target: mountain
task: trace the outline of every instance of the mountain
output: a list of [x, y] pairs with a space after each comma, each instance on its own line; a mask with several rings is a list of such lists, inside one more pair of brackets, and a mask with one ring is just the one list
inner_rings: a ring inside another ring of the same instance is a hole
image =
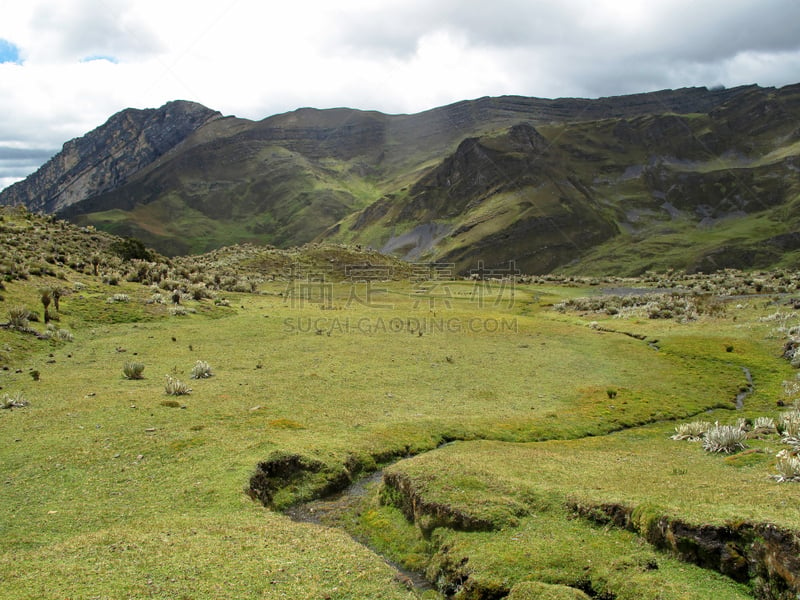
[[180, 144], [194, 131], [222, 115], [199, 104], [185, 101], [173, 101], [157, 109], [138, 110], [126, 109], [112, 116], [106, 123], [82, 137], [68, 141], [57, 155], [25, 180], [11, 186], [0, 193], [0, 205], [24, 205], [31, 210], [52, 213], [60, 211], [89, 197], [124, 186], [130, 177]]
[[57, 156], [28, 178], [0, 192], [0, 204], [23, 204], [34, 210], [57, 213], [77, 223], [136, 238], [166, 254], [198, 253], [240, 241], [287, 247], [321, 240], [370, 246], [411, 260], [449, 262], [465, 273], [480, 265], [492, 269], [507, 268], [512, 260], [523, 271], [537, 273], [553, 271], [633, 273], [671, 267], [705, 271], [729, 267], [755, 268], [800, 265], [800, 183], [800, 84], [777, 89], [746, 86], [729, 89], [693, 88], [597, 99], [544, 99], [507, 96], [466, 101], [412, 115], [389, 115], [372, 111], [306, 108], [256, 121], [227, 117], [193, 103], [172, 102], [156, 110], [125, 110], [82, 138], [68, 142]]

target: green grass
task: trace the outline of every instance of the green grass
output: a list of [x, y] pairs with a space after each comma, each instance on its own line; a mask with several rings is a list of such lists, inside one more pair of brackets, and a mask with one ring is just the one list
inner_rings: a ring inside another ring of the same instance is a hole
[[[392, 569], [341, 531], [298, 524], [253, 502], [244, 492], [257, 464], [275, 452], [296, 453], [338, 474], [346, 463], [362, 471], [413, 453], [421, 456], [393, 467], [428, 482], [425, 498], [474, 512], [481, 520], [499, 524], [498, 531], [469, 533], [436, 527], [430, 541], [408, 535], [416, 530], [386, 507], [371, 506], [359, 528], [381, 547], [406, 557], [411, 565], [435, 570], [450, 555], [468, 556], [475, 583], [509, 587], [530, 577], [550, 583], [573, 583], [592, 557], [591, 584], [631, 598], [652, 586], [677, 589], [692, 585], [701, 599], [708, 589], [729, 590], [721, 597], [740, 598], [741, 588], [658, 554], [659, 570], [640, 572], [640, 561], [655, 554], [630, 533], [600, 530], [581, 521], [569, 521], [559, 507], [565, 498], [654, 503], [687, 518], [716, 522], [730, 518], [768, 519], [796, 528], [798, 517], [790, 505], [793, 488], [769, 482], [769, 460], [729, 460], [668, 439], [675, 422], [717, 408], [713, 418], [736, 418], [732, 399], [744, 380], [740, 366], [750, 367], [757, 386], [745, 409], [763, 415], [792, 371], [776, 356], [782, 343], [758, 317], [775, 309], [752, 305], [694, 323], [613, 319], [558, 313], [544, 305], [593, 290], [552, 285], [518, 285], [494, 303], [502, 288], [462, 281], [432, 286], [421, 296], [408, 282], [332, 284], [333, 309], [286, 297], [288, 282], [261, 282], [259, 295], [229, 293], [231, 307], [214, 306], [211, 300], [186, 303], [197, 312], [172, 318], [163, 305], [144, 305], [152, 291], [137, 284], [104, 285], [86, 274], [83, 288], [63, 298], [59, 325], [74, 332], [74, 342], [50, 342], [0, 328], [5, 371], [0, 371], [2, 392], [23, 391], [31, 406], [0, 412], [2, 479], [0, 484], [1, 598], [119, 597], [268, 598], [411, 598]], [[213, 378], [191, 381], [192, 393], [170, 407], [163, 385], [165, 374], [185, 380], [198, 359], [213, 365]], [[36, 304], [39, 279], [7, 283], [3, 305]], [[274, 497], [279, 507], [316, 494], [324, 482], [307, 477]], [[659, 353], [638, 339], [586, 327], [597, 318], [604, 324], [659, 339]], [[121, 367], [132, 359], [145, 365], [144, 380], [125, 380]], [[115, 292], [129, 294], [129, 303], [106, 303]], [[465, 440], [432, 452], [442, 441]], [[40, 382], [32, 381], [28, 369], [41, 371]], [[733, 493], [743, 485], [754, 494]]]

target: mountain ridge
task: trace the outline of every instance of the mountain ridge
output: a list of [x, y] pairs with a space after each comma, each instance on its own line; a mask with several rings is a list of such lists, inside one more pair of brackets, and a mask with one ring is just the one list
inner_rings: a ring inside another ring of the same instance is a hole
[[[15, 183], [0, 192], [0, 204], [13, 205], [21, 204], [32, 210], [50, 213], [56, 212], [89, 196], [118, 187], [139, 170], [179, 144], [196, 128], [221, 115], [197, 103], [176, 99], [157, 109], [143, 109], [127, 108], [111, 116], [106, 122], [83, 136], [65, 142], [61, 151], [25, 180]], [[123, 155], [123, 150], [131, 147], [133, 141], [140, 136], [147, 136], [137, 147], [137, 151], [131, 155]]]
[[[150, 110], [137, 136], [135, 125], [121, 128], [119, 115], [140, 115], [123, 111], [92, 132], [65, 145], [65, 149], [35, 174], [0, 193], [0, 204], [24, 204], [32, 210], [55, 212], [75, 222], [138, 238], [166, 254], [198, 253], [239, 241], [290, 247], [317, 240], [369, 245], [411, 260], [444, 260], [464, 271], [477, 261], [496, 266], [515, 260], [531, 273], [582, 267], [633, 272], [656, 267], [706, 268], [723, 247], [743, 248], [760, 239], [791, 239], [798, 222], [793, 209], [799, 198], [796, 179], [800, 134], [800, 85], [774, 89], [751, 85], [728, 89], [687, 88], [595, 99], [502, 96], [463, 101], [411, 115], [389, 115], [372, 110], [302, 108], [256, 121], [227, 116], [190, 102]], [[91, 178], [66, 168], [74, 148], [102, 146], [102, 139], [118, 143], [112, 169], [95, 150], [80, 160], [98, 165]], [[730, 266], [755, 267], [794, 260], [773, 253], [766, 256], [762, 248], [748, 261], [746, 251]], [[684, 240], [687, 251], [669, 256], [657, 251], [674, 234]], [[160, 144], [167, 113], [181, 118]], [[757, 230], [742, 236], [745, 221], [754, 221]]]

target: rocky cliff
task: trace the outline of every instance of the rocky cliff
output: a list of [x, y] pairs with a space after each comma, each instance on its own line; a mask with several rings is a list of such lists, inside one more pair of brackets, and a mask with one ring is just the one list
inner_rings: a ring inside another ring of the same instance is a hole
[[60, 211], [75, 203], [121, 186], [132, 176], [177, 146], [198, 128], [222, 115], [196, 103], [184, 101], [172, 101], [157, 109], [127, 109], [114, 115], [104, 124], [83, 136], [66, 142], [60, 152], [32, 175], [0, 192], [0, 205], [25, 205], [31, 210], [52, 213]]

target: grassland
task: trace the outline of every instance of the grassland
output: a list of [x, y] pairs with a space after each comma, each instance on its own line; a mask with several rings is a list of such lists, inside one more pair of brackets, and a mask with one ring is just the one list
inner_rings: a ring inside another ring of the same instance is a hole
[[[256, 293], [210, 290], [211, 298], [182, 297], [183, 316], [169, 304], [153, 303], [154, 287], [97, 273], [57, 265], [53, 274], [6, 277], [0, 311], [22, 304], [41, 313], [41, 288], [67, 289], [53, 323], [73, 334], [72, 341], [39, 338], [45, 323], [32, 321], [29, 331], [0, 327], [0, 394], [23, 394], [29, 406], [0, 411], [0, 573], [2, 598], [412, 598], [417, 596], [381, 557], [354, 540], [343, 528], [294, 522], [279, 511], [388, 464], [386, 476], [407, 486], [379, 485], [337, 523], [397, 561], [427, 573], [440, 591], [459, 598], [521, 597], [535, 589], [623, 598], [744, 598], [763, 593], [749, 581], [736, 581], [653, 548], [638, 533], [577, 517], [571, 506], [616, 504], [693, 523], [767, 522], [800, 532], [795, 485], [771, 481], [779, 438], [751, 440], [749, 450], [729, 457], [704, 453], [699, 445], [669, 439], [676, 424], [698, 418], [732, 424], [739, 417], [778, 416], [777, 400], [792, 404], [781, 383], [795, 380], [795, 370], [779, 355], [795, 317], [785, 295], [770, 294], [772, 274], [751, 275], [763, 294], [716, 303], [685, 322], [629, 311], [622, 316], [553, 305], [567, 299], [604, 294], [599, 281], [538, 279], [513, 282], [451, 281], [332, 281], [321, 284], [251, 269], [277, 266], [245, 257]], [[291, 455], [312, 468], [292, 474], [270, 491], [269, 508], [253, 500], [252, 478], [259, 464]], [[165, 375], [184, 380], [193, 390], [188, 396], [166, 396]], [[133, 360], [145, 364], [142, 380], [125, 379], [122, 366]], [[211, 364], [213, 377], [193, 380], [188, 375], [198, 359]], [[754, 388], [737, 411], [735, 397], [747, 383], [742, 367], [751, 372]], [[403, 489], [432, 510], [408, 511]], [[235, 272], [229, 258], [200, 268]], [[795, 279], [781, 275], [780, 285], [791, 293]]]

